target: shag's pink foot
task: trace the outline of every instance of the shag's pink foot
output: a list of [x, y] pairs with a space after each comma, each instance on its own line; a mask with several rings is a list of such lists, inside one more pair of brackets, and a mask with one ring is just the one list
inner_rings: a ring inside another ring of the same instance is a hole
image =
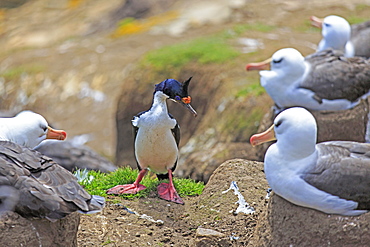
[[162, 183], [158, 185], [157, 190], [158, 194], [160, 198], [165, 200], [180, 204], [184, 204], [184, 202], [180, 196], [178, 194], [175, 188], [166, 183]]
[[140, 191], [145, 189], [146, 187], [140, 184], [137, 185], [133, 184], [128, 184], [124, 185], [118, 185], [107, 190], [106, 193], [109, 194], [135, 194]]

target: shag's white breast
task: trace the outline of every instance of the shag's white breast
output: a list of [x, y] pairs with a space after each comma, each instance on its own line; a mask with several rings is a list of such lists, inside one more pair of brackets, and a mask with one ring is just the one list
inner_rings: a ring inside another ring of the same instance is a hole
[[178, 148], [174, 137], [171, 131], [176, 125], [176, 120], [169, 118], [168, 115], [164, 116], [153, 115], [149, 113], [145, 113], [140, 118], [133, 121], [133, 124], [139, 127], [135, 142], [135, 154], [139, 164], [142, 169], [148, 168], [155, 173], [166, 173], [168, 169], [173, 168], [178, 156]]

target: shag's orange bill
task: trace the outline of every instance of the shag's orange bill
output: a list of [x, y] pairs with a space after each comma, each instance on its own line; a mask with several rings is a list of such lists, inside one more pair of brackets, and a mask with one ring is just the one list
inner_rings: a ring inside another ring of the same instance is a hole
[[184, 97], [182, 98], [182, 102], [186, 104], [190, 104], [191, 102], [191, 98], [189, 95], [188, 97]]

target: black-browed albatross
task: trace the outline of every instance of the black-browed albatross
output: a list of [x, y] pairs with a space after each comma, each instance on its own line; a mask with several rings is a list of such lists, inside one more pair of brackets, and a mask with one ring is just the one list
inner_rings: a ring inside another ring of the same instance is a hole
[[29, 148], [33, 148], [40, 144], [43, 140], [47, 139], [64, 140], [66, 137], [66, 132], [62, 130], [57, 130], [50, 127], [44, 117], [34, 112], [30, 111], [22, 111], [14, 117], [8, 117], [0, 118], [0, 140], [6, 140], [11, 141], [15, 143]]
[[[246, 66], [246, 71], [255, 70], [260, 70], [260, 80], [261, 84], [280, 110], [286, 108], [297, 106], [304, 107], [311, 110], [340, 110], [349, 109], [358, 104], [360, 100], [369, 94], [370, 86], [370, 60], [361, 57], [347, 58], [337, 54], [336, 51], [328, 50], [312, 54], [304, 58], [301, 53], [295, 49], [291, 48], [285, 48], [277, 51], [273, 54], [272, 58], [260, 63], [251, 63]], [[272, 70], [262, 70], [267, 68], [270, 64]]]
[[359, 215], [367, 212], [370, 208], [370, 144], [346, 141], [332, 141], [316, 144], [317, 132], [316, 122], [312, 114], [302, 107], [294, 107], [285, 110], [277, 115], [272, 126], [265, 132], [253, 135], [250, 140], [251, 144], [255, 146], [276, 139], [276, 143], [271, 145], [266, 152], [264, 162], [264, 169], [268, 183], [276, 194], [297, 205], [315, 209], [330, 214], [337, 214], [349, 216]]
[[370, 57], [370, 20], [362, 23], [350, 25], [347, 20], [341, 17], [335, 15], [331, 15], [322, 19], [315, 16], [311, 16], [310, 18], [313, 26], [320, 28], [322, 28], [322, 39], [318, 46], [317, 51], [321, 51], [327, 49], [333, 49], [342, 51], [346, 57], [360, 56], [365, 57]]
[[52, 159], [28, 148], [32, 148], [50, 136], [57, 139], [62, 140], [66, 137], [66, 132], [53, 130], [48, 125], [46, 121], [41, 115], [28, 111], [19, 114], [13, 118], [0, 118], [0, 214], [6, 211], [14, 211], [25, 217], [31, 217], [46, 218], [52, 221], [62, 218], [71, 213], [77, 211], [83, 213], [94, 213], [102, 210], [104, 206], [105, 202], [104, 198], [99, 196], [91, 196], [77, 183], [77, 179], [68, 171], [54, 162]]

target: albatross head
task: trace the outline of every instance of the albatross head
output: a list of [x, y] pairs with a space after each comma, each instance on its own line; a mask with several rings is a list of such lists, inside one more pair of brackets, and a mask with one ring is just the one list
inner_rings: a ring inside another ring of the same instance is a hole
[[[305, 60], [301, 53], [297, 50], [293, 48], [284, 48], [275, 52], [272, 57], [262, 62], [256, 63], [251, 63], [246, 65], [246, 71], [257, 70], [262, 70], [264, 71], [260, 71], [261, 78], [272, 79], [277, 81], [273, 83], [280, 84], [282, 83], [287, 84], [291, 84], [295, 82], [303, 76], [306, 70], [306, 65], [304, 61]], [[270, 70], [266, 70], [270, 64]]]
[[347, 43], [350, 39], [351, 33], [351, 28], [349, 23], [344, 18], [334, 15], [330, 15], [323, 19], [313, 16], [311, 17], [312, 25], [317, 27], [322, 28], [322, 34], [323, 38], [320, 42], [317, 50], [320, 51], [331, 48], [331, 49], [345, 51], [345, 47]]
[[271, 66], [271, 70], [276, 71], [280, 71], [277, 73], [282, 74], [289, 75], [293, 80], [302, 77], [306, 69], [304, 61], [304, 58], [301, 53], [297, 50], [293, 48], [284, 48], [275, 52], [272, 57]]
[[283, 111], [275, 118], [274, 123], [268, 130], [262, 133], [253, 135], [250, 139], [250, 143], [254, 146], [273, 140], [277, 140], [276, 144], [279, 150], [280, 150], [289, 157], [290, 156], [296, 158], [302, 158], [312, 154], [315, 150], [317, 135], [317, 126], [316, 121], [312, 114], [304, 108], [298, 107], [293, 107]]
[[1, 128], [0, 130], [0, 134], [2, 138], [30, 148], [33, 148], [40, 144], [43, 140], [47, 139], [51, 139], [64, 140], [66, 137], [66, 132], [62, 130], [56, 130], [50, 127], [44, 117], [36, 113], [29, 111], [22, 111], [13, 118], [6, 118], [0, 119]]
[[270, 64], [271, 70], [263, 70], [259, 72], [260, 76], [260, 82], [277, 106], [281, 108], [296, 105], [292, 103], [292, 97], [287, 95], [292, 95], [292, 91], [296, 87], [295, 85], [303, 80], [309, 71], [309, 67], [301, 53], [297, 50], [293, 48], [286, 48], [276, 51], [271, 58], [260, 63], [251, 63], [246, 66], [247, 71], [266, 69], [268, 64]]

